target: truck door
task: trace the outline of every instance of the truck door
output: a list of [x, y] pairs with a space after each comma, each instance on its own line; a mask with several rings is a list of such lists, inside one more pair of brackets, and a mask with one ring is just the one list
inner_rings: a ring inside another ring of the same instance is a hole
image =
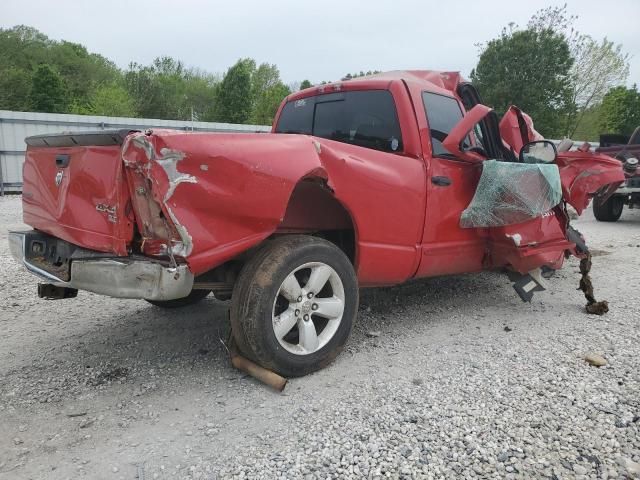
[[473, 196], [482, 171], [482, 163], [465, 161], [448, 150], [442, 143], [452, 129], [463, 117], [463, 109], [458, 100], [444, 91], [440, 93], [424, 91], [420, 92], [420, 102], [414, 100], [419, 123], [424, 122], [425, 128], [421, 128], [423, 147], [425, 153], [427, 189], [426, 215], [422, 243], [422, 255], [416, 276], [429, 276], [482, 270], [482, 263], [485, 252], [486, 229], [462, 229], [459, 225], [461, 213], [469, 204]]

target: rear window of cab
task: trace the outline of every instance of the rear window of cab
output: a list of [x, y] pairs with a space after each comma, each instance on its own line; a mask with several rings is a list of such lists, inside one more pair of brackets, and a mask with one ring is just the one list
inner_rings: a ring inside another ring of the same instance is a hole
[[275, 129], [276, 133], [306, 134], [390, 153], [400, 153], [403, 149], [402, 137], [395, 104], [391, 93], [386, 90], [367, 90], [325, 94], [291, 101], [284, 106]]

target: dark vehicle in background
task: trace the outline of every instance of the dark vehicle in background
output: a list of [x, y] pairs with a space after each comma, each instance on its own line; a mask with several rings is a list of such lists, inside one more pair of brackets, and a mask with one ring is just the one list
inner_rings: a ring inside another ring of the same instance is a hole
[[619, 135], [600, 135], [600, 145], [595, 152], [606, 154], [623, 162], [623, 168], [629, 172], [637, 171], [636, 175], [629, 178], [609, 197], [602, 201], [595, 197], [593, 201], [593, 209], [594, 215], [598, 221], [615, 222], [620, 218], [625, 204], [629, 209], [640, 208], [640, 170], [636, 170], [640, 156], [640, 128], [638, 126], [630, 137]]

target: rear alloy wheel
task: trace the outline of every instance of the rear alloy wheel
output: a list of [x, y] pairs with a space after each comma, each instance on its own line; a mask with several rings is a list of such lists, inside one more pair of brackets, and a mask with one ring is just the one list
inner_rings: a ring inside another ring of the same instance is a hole
[[593, 203], [593, 210], [595, 218], [599, 221], [610, 222], [615, 222], [620, 218], [623, 210], [624, 200], [622, 196], [611, 196], [604, 202], [599, 202], [597, 198], [594, 198]]
[[232, 298], [231, 318], [233, 334], [238, 346], [243, 353], [265, 367], [286, 376], [302, 376], [322, 368], [333, 360], [342, 349], [351, 331], [358, 304], [358, 293], [357, 282], [352, 265], [343, 252], [330, 242], [315, 237], [295, 235], [276, 239], [265, 246], [246, 264], [236, 284]]
[[[345, 297], [343, 284], [335, 270], [331, 267], [321, 262], [312, 262], [300, 266], [289, 274], [280, 286], [273, 306], [272, 321], [274, 332], [281, 346], [291, 353], [299, 355], [306, 355], [318, 351], [328, 343], [338, 330], [344, 313]], [[300, 285], [299, 278], [303, 278], [304, 287]]]

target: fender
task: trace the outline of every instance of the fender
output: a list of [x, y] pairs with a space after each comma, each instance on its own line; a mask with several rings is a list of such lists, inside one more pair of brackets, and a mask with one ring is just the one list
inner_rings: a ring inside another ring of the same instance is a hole
[[612, 192], [625, 181], [625, 177], [621, 162], [606, 155], [589, 151], [588, 143], [586, 148], [573, 151], [559, 153], [556, 162], [559, 168], [564, 199], [575, 208], [579, 215], [586, 209], [593, 195], [604, 186], [609, 185], [608, 191]]

